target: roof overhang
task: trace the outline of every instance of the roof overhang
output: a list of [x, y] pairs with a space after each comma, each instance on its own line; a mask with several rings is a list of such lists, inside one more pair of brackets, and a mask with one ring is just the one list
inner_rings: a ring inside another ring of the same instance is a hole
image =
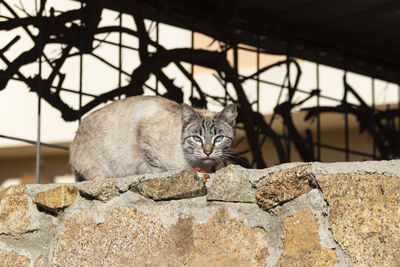
[[338, 1], [311, 0], [281, 1], [264, 1], [260, 0], [238, 1], [218, 0], [194, 1], [172, 0], [167, 1], [149, 0], [143, 1], [139, 0], [121, 1], [106, 1], [107, 8], [126, 13], [136, 12], [139, 6], [143, 17], [179, 27], [203, 33], [223, 42], [232, 43], [241, 43], [253, 46], [258, 46], [265, 52], [275, 54], [288, 54], [295, 57], [350, 71], [395, 83], [400, 83], [400, 2], [396, 0], [376, 0], [360, 1], [356, 0]]

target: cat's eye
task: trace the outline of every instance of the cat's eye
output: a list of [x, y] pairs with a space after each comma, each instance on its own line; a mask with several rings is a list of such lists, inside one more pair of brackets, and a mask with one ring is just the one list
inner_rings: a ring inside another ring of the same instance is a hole
[[214, 140], [214, 142], [221, 142], [222, 141], [224, 137], [221, 135], [217, 136]]
[[202, 140], [199, 136], [193, 136], [194, 141], [199, 142], [203, 141]]

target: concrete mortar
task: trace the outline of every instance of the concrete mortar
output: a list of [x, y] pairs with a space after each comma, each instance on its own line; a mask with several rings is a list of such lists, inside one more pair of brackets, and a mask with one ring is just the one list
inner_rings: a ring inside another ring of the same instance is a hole
[[337, 174], [380, 174], [391, 177], [400, 177], [400, 158], [395, 160], [381, 161], [374, 161], [352, 162], [346, 162], [324, 163], [320, 163], [318, 162], [312, 163], [312, 172], [314, 175]]

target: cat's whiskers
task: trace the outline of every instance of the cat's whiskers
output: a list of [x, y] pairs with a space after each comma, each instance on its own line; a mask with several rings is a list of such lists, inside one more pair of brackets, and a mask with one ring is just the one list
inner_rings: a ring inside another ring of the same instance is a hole
[[188, 160], [190, 165], [193, 166], [195, 166], [197, 164], [198, 160], [193, 154], [187, 154], [187, 160]]
[[224, 166], [225, 164], [225, 163], [221, 158], [217, 158], [221, 165]]
[[237, 155], [230, 152], [227, 152], [223, 155], [229, 159], [232, 158], [239, 159], [242, 158]]

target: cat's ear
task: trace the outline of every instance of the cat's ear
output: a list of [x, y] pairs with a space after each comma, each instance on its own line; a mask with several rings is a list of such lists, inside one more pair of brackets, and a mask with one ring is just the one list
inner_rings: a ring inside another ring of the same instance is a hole
[[237, 115], [237, 106], [234, 104], [230, 104], [224, 108], [219, 114], [217, 118], [220, 119], [222, 119], [226, 121], [232, 126], [234, 126]]
[[190, 106], [184, 103], [182, 105], [182, 117], [183, 125], [185, 126], [190, 122], [200, 117], [200, 115]]

